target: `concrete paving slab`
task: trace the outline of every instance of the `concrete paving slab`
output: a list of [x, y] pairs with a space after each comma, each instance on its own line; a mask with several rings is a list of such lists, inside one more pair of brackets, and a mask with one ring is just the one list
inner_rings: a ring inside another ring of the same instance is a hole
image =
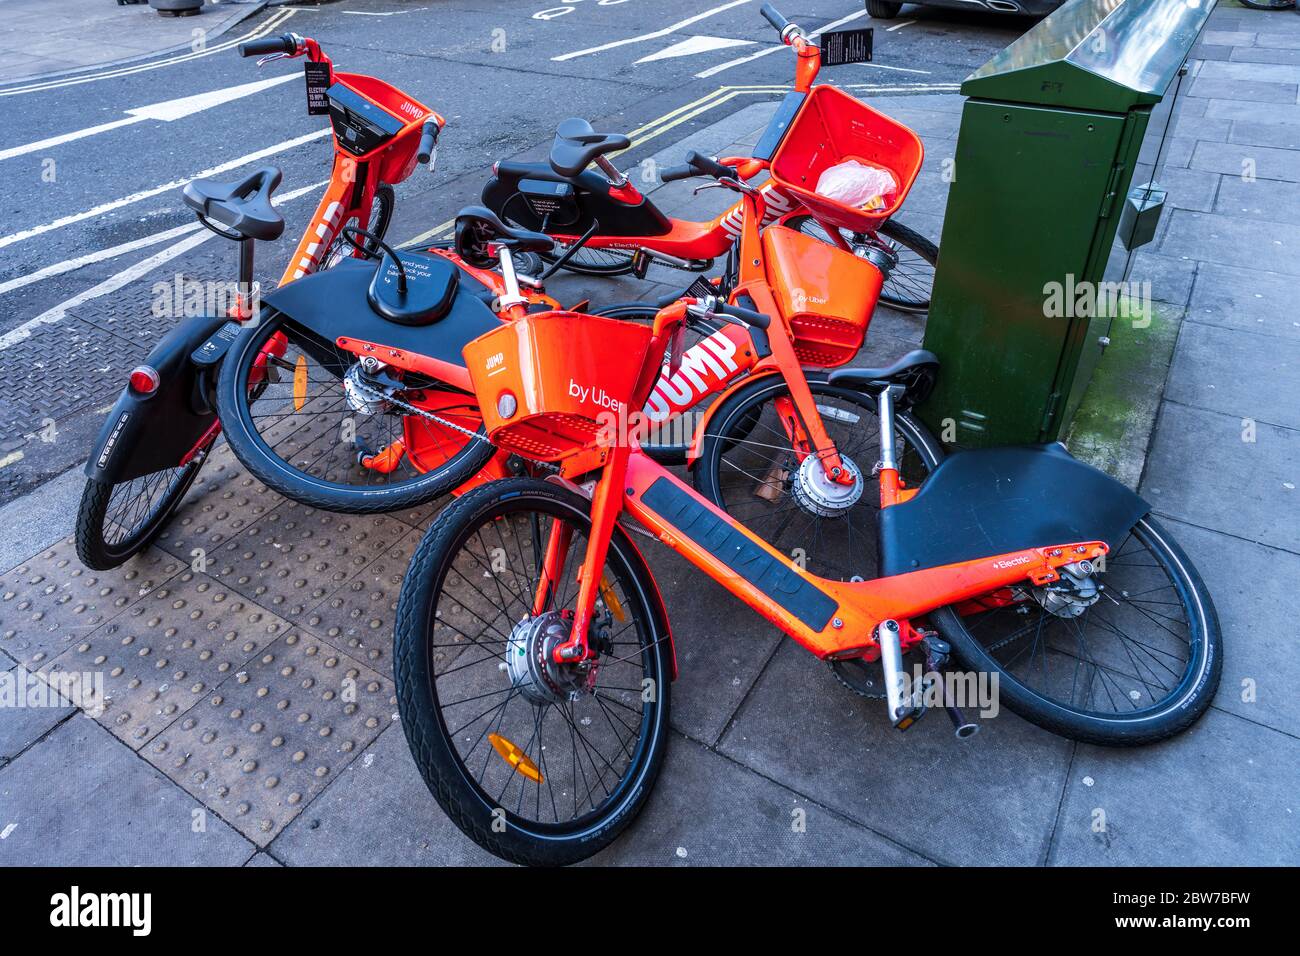
[[272, 643], [255, 661], [217, 686], [204, 701], [185, 714], [141, 751], [142, 756], [262, 848], [290, 822], [392, 721], [396, 706], [391, 682], [331, 647], [295, 632]]
[[1272, 124], [1245, 120], [1234, 122], [1232, 132], [1229, 138], [1229, 142], [1274, 147], [1289, 150], [1300, 150], [1300, 128], [1283, 124]]
[[1140, 491], [1159, 514], [1293, 552], [1300, 551], [1300, 432], [1261, 423], [1254, 426], [1253, 442], [1250, 426], [1238, 417], [1168, 402], [1163, 405]]
[[1300, 48], [1282, 49], [1270, 49], [1254, 47], [1233, 47], [1229, 59], [1236, 62], [1272, 63], [1300, 65]]
[[657, 581], [667, 597], [679, 672], [673, 691], [672, 724], [678, 731], [710, 745], [716, 742], [753, 685], [771, 655], [784, 638], [782, 634], [677, 555], [658, 545], [641, 545]]
[[274, 840], [269, 851], [289, 866], [426, 866], [501, 865], [501, 861], [481, 849], [453, 825], [430, 794], [413, 761], [401, 728], [395, 722], [325, 789], [323, 793]]
[[70, 702], [25, 668], [15, 665], [0, 666], [0, 687], [5, 691], [0, 696], [4, 703], [0, 705], [0, 766], [14, 758], [50, 731], [76, 710]]
[[1160, 172], [1159, 184], [1168, 190], [1170, 208], [1189, 209], [1208, 212], [1212, 210], [1222, 176], [1211, 171], [1178, 167], [1167, 167]]
[[[1246, 181], [1237, 176], [1222, 176], [1213, 211], [1218, 214], [1245, 219], [1256, 219], [1276, 223], [1300, 224], [1300, 184], [1275, 181]], [[1272, 126], [1271, 129], [1291, 131], [1300, 144], [1300, 126]]]
[[1300, 275], [1300, 256], [1295, 255], [1300, 244], [1295, 226], [1264, 220], [1240, 220], [1223, 215], [1174, 209], [1167, 233], [1158, 250], [1166, 255], [1198, 259], [1210, 256], [1223, 263], [1291, 275]]
[[0, 511], [0, 568], [10, 568], [50, 547], [73, 533], [80, 500], [85, 486], [85, 476], [80, 467], [74, 467], [42, 485], [38, 492], [7, 504]]
[[201, 702], [222, 681], [240, 671], [256, 655], [289, 630], [289, 624], [208, 577], [186, 570], [80, 641], [43, 667], [41, 672], [55, 678], [61, 673], [102, 673], [106, 699], [103, 712], [95, 717], [124, 743], [138, 751], [182, 715]]
[[1004, 712], [993, 720], [980, 720], [981, 732], [965, 742], [957, 741], [944, 714], [932, 714], [903, 734], [888, 725], [883, 701], [861, 698], [839, 684], [826, 665], [789, 642], [776, 654], [719, 745], [720, 751], [897, 842], [941, 863], [1034, 865], [1044, 860], [1071, 745]]
[[1210, 118], [1224, 118], [1293, 125], [1300, 124], [1300, 105], [1288, 105], [1284, 102], [1276, 102], [1262, 103], [1248, 100], [1229, 92], [1216, 96], [1206, 104], [1204, 115]]
[[1150, 283], [1151, 298], [1155, 301], [1185, 306], [1189, 300], [1192, 292], [1198, 263], [1191, 259], [1166, 256], [1140, 247], [1132, 253], [1129, 281]]
[[112, 572], [97, 572], [84, 568], [76, 557], [72, 540], [64, 540], [5, 575], [0, 596], [0, 645], [10, 657], [35, 669], [74, 645], [176, 575], [183, 566], [171, 556], [151, 548]]
[[1287, 589], [1267, 586], [1264, 582], [1290, 580], [1300, 572], [1300, 556], [1174, 520], [1164, 520], [1164, 524], [1186, 552], [1205, 581], [1220, 620], [1224, 644], [1224, 671], [1215, 707], [1294, 736], [1300, 735], [1300, 696], [1293, 691], [1300, 676], [1300, 660], [1295, 653], [1295, 601]]
[[1295, 183], [1300, 180], [1300, 155], [1292, 150], [1265, 146], [1201, 141], [1197, 143], [1189, 163], [1190, 168], [1222, 173], [1228, 175], [1260, 180], [1282, 180]]
[[257, 852], [243, 865], [246, 867], [276, 867], [281, 868], [285, 865], [276, 860], [268, 854], [264, 852]]
[[[69, 72], [189, 46], [194, 42], [194, 30], [202, 30], [210, 41], [266, 5], [260, 2], [239, 2], [205, 3], [199, 16], [178, 18], [163, 17], [147, 5], [119, 5], [97, 0], [61, 0], [54, 6], [43, 0], [7, 0], [5, 21], [0, 24], [0, 48], [10, 46], [46, 60], [41, 66], [4, 61], [0, 69], [0, 84], [51, 72]], [[32, 35], [45, 38], [42, 42], [31, 43]]]
[[1294, 381], [1300, 376], [1300, 340], [1291, 340], [1190, 322], [1182, 330], [1166, 389], [1166, 397], [1172, 401], [1204, 408], [1240, 418], [1251, 418], [1300, 430], [1300, 405], [1290, 389], [1278, 387], [1279, 383]]
[[1199, 267], [1189, 307], [1189, 317], [1195, 321], [1233, 329], [1260, 332], [1291, 339], [1300, 336], [1300, 318], [1294, 314], [1295, 280], [1291, 277], [1214, 262], [1201, 262]]
[[[1288, 105], [1295, 105], [1300, 87], [1293, 83], [1275, 83], [1260, 81], [1251, 81], [1209, 77], [1198, 77], [1190, 85], [1186, 95], [1193, 97], [1203, 97], [1219, 99], [1234, 98], [1259, 104], [1266, 103]], [[1206, 61], [1208, 65], [1216, 61]]]
[[926, 866], [931, 862], [863, 827], [688, 739], [672, 739], [660, 781], [642, 814], [614, 845], [590, 860], [592, 865], [662, 866], [666, 865], [737, 866], [781, 865], [786, 866]]
[[1206, 62], [1197, 76], [1238, 81], [1256, 81], [1287, 84], [1300, 84], [1300, 66], [1281, 64], [1247, 64], [1231, 62]]
[[196, 802], [93, 721], [75, 717], [0, 770], [0, 831], [14, 825], [0, 845], [0, 866], [239, 866], [254, 848], [223, 821]]
[[1196, 726], [1173, 741], [1132, 751], [1080, 746], [1071, 766], [1050, 860], [1053, 865], [1160, 866], [1286, 866], [1295, 864], [1295, 849], [1300, 843], [1300, 771], [1300, 740], [1212, 709]]

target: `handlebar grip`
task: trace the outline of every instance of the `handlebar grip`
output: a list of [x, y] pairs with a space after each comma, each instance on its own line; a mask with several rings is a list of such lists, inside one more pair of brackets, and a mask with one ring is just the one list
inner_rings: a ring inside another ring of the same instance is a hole
[[427, 120], [422, 129], [422, 133], [416, 155], [419, 163], [427, 164], [430, 159], [437, 144], [440, 128], [436, 120]]
[[714, 306], [714, 311], [741, 320], [747, 324], [765, 330], [770, 324], [771, 318], [765, 314], [738, 306], [727, 304], [719, 303]]
[[659, 176], [661, 181], [665, 183], [680, 180], [692, 178], [701, 174], [690, 165], [680, 165], [665, 168], [661, 170]]
[[737, 179], [737, 173], [735, 169], [720, 163], [693, 150], [687, 154], [687, 165], [694, 168], [698, 174], [706, 175], [719, 179], [726, 178]]
[[244, 42], [239, 44], [238, 51], [241, 57], [259, 56], [276, 53], [284, 53], [290, 55], [296, 54], [296, 42], [291, 35], [286, 34], [278, 37], [269, 37]]
[[780, 33], [784, 34], [785, 29], [790, 25], [790, 21], [783, 15], [770, 3], [764, 3], [760, 11], [761, 15]]

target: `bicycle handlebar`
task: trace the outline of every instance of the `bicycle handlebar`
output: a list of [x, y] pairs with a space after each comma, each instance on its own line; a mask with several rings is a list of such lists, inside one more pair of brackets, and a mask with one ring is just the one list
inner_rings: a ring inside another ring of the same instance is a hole
[[422, 133], [416, 155], [418, 162], [424, 164], [428, 163], [436, 148], [440, 127], [437, 120], [430, 119], [422, 126]]
[[291, 34], [285, 34], [280, 36], [257, 39], [240, 43], [238, 47], [238, 51], [241, 57], [248, 57], [279, 53], [292, 56], [297, 52], [297, 39]]
[[785, 31], [792, 23], [783, 15], [770, 3], [764, 3], [760, 11], [761, 15], [784, 37]]
[[738, 173], [735, 169], [692, 150], [687, 155], [685, 165], [668, 167], [660, 172], [660, 181], [668, 182], [702, 176], [707, 176], [717, 179], [727, 179], [738, 180]]

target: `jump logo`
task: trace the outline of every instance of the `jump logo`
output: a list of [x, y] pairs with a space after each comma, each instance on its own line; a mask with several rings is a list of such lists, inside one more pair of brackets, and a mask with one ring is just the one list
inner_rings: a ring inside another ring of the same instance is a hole
[[299, 261], [293, 277], [299, 279], [315, 266], [326, 245], [326, 237], [331, 236], [335, 233], [344, 208], [341, 202], [335, 201], [329, 205], [321, 219], [317, 224], [315, 230], [318, 241], [311, 243], [307, 248], [304, 255]]
[[[760, 189], [765, 201], [765, 208], [761, 225], [765, 226], [794, 209], [794, 202], [778, 189], [766, 182]], [[743, 206], [738, 203], [720, 218], [719, 224], [723, 231], [732, 236], [738, 237], [741, 232], [743, 220]]]
[[737, 345], [723, 330], [719, 330], [686, 351], [683, 355], [680, 367], [673, 376], [661, 376], [646, 403], [644, 414], [652, 423], [662, 422], [675, 412], [682, 411], [695, 405], [699, 398], [711, 390], [715, 381], [725, 381], [739, 369], [734, 357]]
[[75, 884], [68, 893], [58, 893], [51, 897], [50, 925], [54, 927], [128, 927], [136, 937], [148, 936], [151, 931], [151, 893], [82, 893]]

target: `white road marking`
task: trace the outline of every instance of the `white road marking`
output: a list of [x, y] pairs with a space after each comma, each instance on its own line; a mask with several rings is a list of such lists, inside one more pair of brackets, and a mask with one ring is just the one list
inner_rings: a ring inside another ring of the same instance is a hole
[[278, 85], [297, 78], [295, 73], [273, 78], [157, 103], [125, 111], [126, 117], [57, 136], [0, 151], [0, 161], [18, 156], [50, 149], [54, 147], [125, 126], [149, 120], [171, 122]]
[[176, 238], [202, 228], [201, 224], [196, 222], [177, 227], [48, 266], [34, 272], [18, 276], [0, 284], [0, 296], [16, 289], [99, 262], [113, 259], [130, 252]]
[[[0, 458], [0, 468], [6, 467], [20, 461], [25, 457], [23, 451], [14, 451]], [[16, 825], [10, 823], [0, 835], [0, 839], [6, 839]]]
[[196, 59], [235, 48], [239, 43], [265, 36], [296, 14], [308, 8], [294, 9], [290, 8], [273, 15], [266, 23], [244, 35], [203, 49], [143, 64], [106, 70], [87, 75], [48, 80], [14, 88], [0, 90], [0, 97], [60, 88], [130, 75]]
[[[66, 316], [68, 311], [96, 298], [112, 293], [149, 273], [158, 267], [211, 239], [217, 237], [215, 233], [205, 230], [198, 234], [190, 236], [121, 271], [90, 288], [62, 302], [0, 336], [0, 351], [5, 350], [28, 338], [38, 326], [60, 323]], [[272, 198], [277, 206], [323, 188], [329, 181], [321, 181]]]
[[635, 62], [638, 64], [691, 55], [737, 46], [752, 45], [757, 41], [706, 36], [695, 36], [674, 44], [656, 53], [643, 57]]
[[5, 236], [0, 238], [0, 248], [82, 221], [95, 218], [116, 209], [181, 187], [193, 180], [215, 176], [328, 135], [332, 131], [327, 127], [236, 158], [197, 173], [192, 176], [165, 183], [112, 201], [81, 212], [59, 218], [48, 223]]
[[[754, 60], [766, 55], [785, 49], [786, 45], [782, 44], [763, 49], [754, 53], [725, 62], [695, 74], [695, 78], [706, 78], [731, 68]], [[842, 25], [866, 16], [865, 9], [839, 19], [809, 33], [809, 37], [815, 37]]]
[[662, 38], [716, 14], [750, 2], [752, 0], [731, 0], [731, 1], [682, 20], [656, 31], [615, 41], [598, 46], [552, 57], [552, 61], [565, 61], [619, 47], [649, 40]]
[[894, 32], [903, 28], [906, 26], [916, 22], [915, 20], [908, 20], [893, 26], [885, 28], [885, 32]]
[[893, 71], [917, 74], [926, 75], [932, 75], [931, 71], [893, 66], [868, 62], [855, 64], [862, 67], [881, 69]]

